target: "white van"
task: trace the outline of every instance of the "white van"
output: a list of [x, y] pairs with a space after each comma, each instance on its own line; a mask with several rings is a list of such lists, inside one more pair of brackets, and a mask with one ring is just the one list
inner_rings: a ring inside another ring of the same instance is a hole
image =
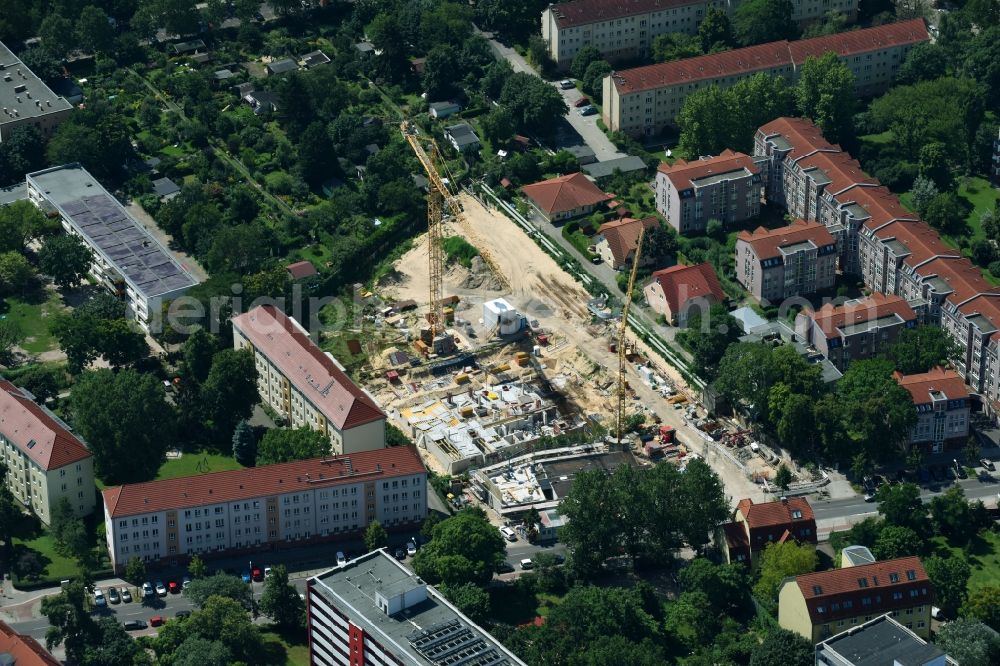
[[502, 526], [499, 531], [502, 535], [507, 541], [512, 542], [517, 541], [517, 534], [513, 529], [508, 526]]
[[522, 570], [529, 570], [533, 568], [533, 561], [529, 558], [524, 558], [526, 559], [521, 559], [519, 563]]

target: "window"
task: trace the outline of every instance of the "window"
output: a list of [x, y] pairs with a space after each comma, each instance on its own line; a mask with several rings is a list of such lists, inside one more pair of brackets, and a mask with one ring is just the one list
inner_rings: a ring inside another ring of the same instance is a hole
[[910, 569], [912, 570], [907, 570], [906, 575], [907, 575], [907, 579], [911, 581], [916, 580], [916, 574], [915, 570]]
[[813, 593], [816, 595], [821, 595], [822, 593], [822, 587], [819, 585], [814, 585], [812, 588]]
[[858, 580], [857, 578], [859, 588], [865, 588], [868, 586], [868, 582], [866, 578], [859, 578]]

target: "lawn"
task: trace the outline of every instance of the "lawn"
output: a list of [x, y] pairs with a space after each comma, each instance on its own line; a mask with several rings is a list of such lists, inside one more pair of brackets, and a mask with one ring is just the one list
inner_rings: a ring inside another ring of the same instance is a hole
[[491, 619], [496, 622], [504, 623], [516, 626], [532, 622], [536, 616], [546, 617], [554, 606], [561, 602], [561, 596], [538, 592], [533, 595], [529, 593], [521, 586], [515, 584], [505, 587], [490, 588], [491, 602]]
[[62, 580], [79, 575], [79, 568], [75, 559], [64, 557], [57, 553], [53, 537], [46, 532], [42, 532], [40, 536], [30, 540], [22, 541], [18, 539], [14, 539], [15, 559], [23, 548], [36, 551], [46, 565], [45, 571], [41, 577], [56, 580]]
[[36, 354], [56, 349], [59, 345], [50, 332], [49, 326], [54, 316], [65, 309], [59, 296], [55, 291], [45, 290], [40, 293], [38, 300], [44, 297], [46, 301], [36, 302], [10, 297], [6, 298], [0, 306], [0, 316], [16, 323], [26, 338], [21, 346], [29, 353]]
[[158, 480], [190, 476], [204, 473], [242, 469], [242, 467], [233, 457], [204, 452], [197, 453], [184, 453], [180, 458], [170, 459], [163, 463], [156, 478]]
[[581, 231], [575, 224], [568, 224], [561, 229], [562, 236], [568, 241], [585, 257], [589, 257], [593, 255], [588, 248], [593, 245], [592, 239]]
[[302, 640], [290, 642], [288, 638], [273, 630], [264, 630], [263, 635], [265, 642], [265, 652], [277, 658], [280, 651], [284, 656], [284, 662], [275, 661], [271, 663], [279, 664], [283, 663], [286, 666], [309, 666], [309, 652], [307, 643]]
[[975, 240], [986, 237], [980, 221], [981, 215], [988, 210], [992, 210], [1000, 196], [1000, 190], [993, 187], [987, 180], [977, 177], [969, 177], [960, 183], [958, 194], [973, 206], [973, 210], [967, 218], [967, 223], [971, 232], [970, 239]]
[[946, 551], [950, 551], [953, 556], [965, 558], [972, 569], [968, 587], [971, 592], [987, 586], [1000, 586], [1000, 533], [993, 530], [986, 530], [975, 538], [966, 555], [961, 548], [952, 547], [947, 544], [943, 537], [935, 537], [933, 541], [937, 554], [944, 556]]

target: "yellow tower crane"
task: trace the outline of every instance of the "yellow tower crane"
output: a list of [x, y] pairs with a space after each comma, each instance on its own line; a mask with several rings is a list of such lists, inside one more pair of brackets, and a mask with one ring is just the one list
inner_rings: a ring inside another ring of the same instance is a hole
[[619, 366], [617, 393], [618, 402], [617, 406], [616, 433], [618, 443], [621, 444], [623, 435], [625, 414], [626, 396], [626, 366], [627, 362], [625, 345], [628, 326], [628, 315], [640, 259], [645, 231], [645, 227], [641, 226], [626, 291], [624, 295], [624, 301], [618, 335], [618, 343], [617, 347]]

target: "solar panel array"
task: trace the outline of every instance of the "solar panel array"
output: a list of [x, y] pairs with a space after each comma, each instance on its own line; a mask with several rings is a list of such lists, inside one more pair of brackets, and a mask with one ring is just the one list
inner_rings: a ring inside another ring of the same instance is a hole
[[504, 666], [510, 664], [509, 660], [492, 645], [458, 619], [454, 619], [413, 633], [407, 637], [412, 647], [435, 666]]
[[116, 269], [134, 285], [136, 289], [148, 298], [164, 295], [196, 284], [195, 279], [181, 268], [153, 238], [130, 217], [110, 195], [101, 193], [69, 201], [61, 206], [65, 214], [69, 216], [74, 226], [113, 263]]

